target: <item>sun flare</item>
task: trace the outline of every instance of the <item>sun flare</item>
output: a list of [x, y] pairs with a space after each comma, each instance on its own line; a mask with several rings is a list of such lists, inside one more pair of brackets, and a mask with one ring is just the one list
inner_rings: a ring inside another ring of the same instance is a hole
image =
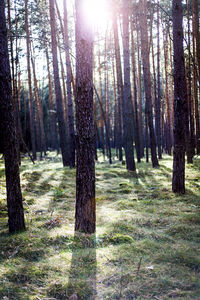
[[107, 27], [110, 20], [110, 12], [107, 0], [84, 0], [83, 3], [83, 9], [86, 20], [86, 21], [88, 24], [89, 25], [100, 31], [105, 31]]

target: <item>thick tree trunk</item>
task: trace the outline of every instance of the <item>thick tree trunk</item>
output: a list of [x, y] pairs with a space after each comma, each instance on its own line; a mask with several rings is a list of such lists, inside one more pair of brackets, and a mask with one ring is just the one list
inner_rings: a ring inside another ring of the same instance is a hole
[[130, 77], [130, 67], [129, 34], [129, 1], [125, 0], [123, 0], [123, 43], [124, 65], [124, 87], [123, 92], [124, 90], [123, 105], [123, 122], [124, 136], [123, 141], [124, 139], [124, 144], [126, 160], [126, 166], [129, 171], [134, 171], [136, 170], [134, 158], [133, 137], [133, 110], [131, 90]]
[[88, 233], [94, 233], [96, 226], [96, 214], [95, 191], [95, 164], [94, 159], [95, 139], [93, 113], [93, 36], [91, 30], [88, 25], [81, 8], [84, 0], [75, 0], [76, 12], [76, 117], [77, 139], [77, 160], [76, 183], [76, 203], [75, 226], [75, 231], [78, 231]]
[[25, 229], [24, 213], [23, 208], [22, 197], [20, 185], [19, 166], [18, 161], [17, 138], [15, 124], [14, 109], [14, 105], [12, 97], [11, 80], [9, 61], [8, 48], [7, 32], [6, 25], [5, 12], [5, 8], [4, 1], [0, 1], [0, 120], [0, 130], [3, 136], [3, 149], [5, 160], [6, 185], [7, 191], [8, 222], [9, 224], [9, 232], [13, 232]]
[[67, 133], [64, 116], [64, 112], [62, 102], [62, 95], [59, 77], [58, 61], [57, 54], [56, 30], [55, 13], [54, 0], [49, 0], [50, 8], [50, 15], [51, 35], [53, 61], [54, 83], [55, 85], [56, 103], [57, 109], [58, 125], [59, 129], [60, 143], [62, 155], [63, 165], [68, 167], [69, 163], [69, 155], [67, 141]]
[[185, 193], [185, 141], [185, 137], [186, 127], [185, 123], [187, 112], [187, 95], [185, 75], [184, 55], [183, 46], [183, 32], [182, 23], [183, 19], [182, 6], [182, 0], [173, 0], [172, 6], [173, 20], [173, 35], [174, 57], [174, 141], [173, 164], [173, 171], [172, 188], [173, 192], [181, 193]]

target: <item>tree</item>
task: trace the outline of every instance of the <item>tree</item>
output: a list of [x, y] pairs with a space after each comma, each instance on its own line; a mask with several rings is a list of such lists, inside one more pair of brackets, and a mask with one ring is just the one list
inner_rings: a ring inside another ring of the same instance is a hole
[[[147, 11], [146, 0], [141, 0], [140, 3], [140, 14], [139, 18], [141, 31], [141, 51], [143, 64], [144, 84], [146, 99], [146, 108], [147, 118], [150, 136], [151, 154], [152, 166], [155, 167], [159, 166], [159, 165], [156, 152], [156, 142], [153, 123], [152, 101], [151, 90], [151, 76], [150, 71], [149, 50], [148, 36], [147, 25]], [[148, 145], [145, 146], [148, 147]]]
[[54, 82], [55, 86], [56, 102], [57, 112], [58, 122], [60, 141], [61, 150], [62, 154], [63, 164], [65, 166], [69, 165], [69, 151], [67, 141], [67, 132], [66, 123], [64, 117], [64, 112], [62, 102], [62, 95], [59, 77], [58, 61], [57, 52], [56, 28], [55, 13], [54, 0], [49, 0], [50, 8], [50, 14], [51, 36], [52, 50], [53, 58], [53, 62]]
[[9, 232], [13, 232], [25, 229], [24, 213], [22, 201], [22, 195], [20, 185], [19, 167], [18, 158], [17, 136], [16, 132], [14, 110], [14, 105], [12, 97], [11, 80], [10, 68], [9, 64], [8, 45], [6, 24], [5, 13], [5, 6], [4, 1], [0, 1], [0, 116], [1, 120], [0, 124], [1, 126], [0, 131], [2, 131], [3, 145], [3, 149], [5, 160], [6, 185], [7, 191], [8, 222], [9, 226]]
[[84, 16], [83, 9], [83, 4], [84, 0], [75, 0], [76, 14], [76, 117], [77, 139], [76, 143], [77, 155], [76, 187], [76, 203], [75, 226], [75, 231], [78, 231], [88, 233], [94, 233], [95, 231], [96, 216], [95, 189], [95, 164], [94, 160], [95, 140], [93, 113], [93, 36], [91, 27], [87, 22]]
[[35, 137], [34, 120], [33, 101], [32, 92], [31, 73], [30, 51], [30, 36], [29, 31], [28, 12], [28, 0], [25, 0], [25, 23], [26, 39], [27, 57], [27, 63], [28, 79], [29, 97], [29, 106], [30, 124], [31, 142], [33, 157], [34, 161], [36, 158], [36, 152]]
[[126, 159], [126, 163], [127, 169], [131, 171], [135, 171], [136, 167], [135, 166], [133, 146], [133, 116], [134, 116], [133, 112], [132, 97], [131, 93], [130, 72], [130, 67], [129, 34], [129, 1], [125, 0], [123, 2], [123, 43], [124, 65], [124, 87], [123, 92], [124, 90], [123, 107], [123, 115], [124, 137], [124, 146]]
[[183, 30], [182, 23], [183, 19], [182, 4], [182, 0], [173, 0], [172, 4], [173, 24], [173, 35], [174, 57], [174, 140], [173, 163], [173, 171], [172, 188], [173, 192], [180, 193], [185, 193], [185, 142], [185, 132], [187, 132], [185, 122], [187, 114], [187, 92], [186, 85], [185, 68], [184, 61], [183, 38]]

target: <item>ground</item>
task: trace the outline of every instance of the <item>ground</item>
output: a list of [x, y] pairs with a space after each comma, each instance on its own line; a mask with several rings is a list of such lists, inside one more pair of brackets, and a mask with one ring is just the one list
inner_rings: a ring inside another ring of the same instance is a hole
[[96, 172], [97, 228], [96, 235], [88, 236], [81, 234], [74, 236], [75, 176], [75, 170], [62, 167], [61, 158], [54, 153], [48, 153], [48, 157], [44, 161], [39, 161], [34, 165], [26, 158], [22, 159], [21, 172], [21, 179], [27, 228], [25, 232], [9, 235], [7, 221], [4, 166], [1, 158], [0, 163], [0, 299], [69, 299], [69, 297], [83, 299], [199, 299], [200, 289], [200, 159], [196, 158], [193, 165], [188, 165], [186, 172], [186, 195], [176, 195], [171, 192], [172, 162], [172, 157], [164, 156], [159, 168], [152, 169], [151, 165], [144, 162], [137, 164], [137, 172], [129, 172], [116, 159], [111, 166], [101, 157], [96, 166]]

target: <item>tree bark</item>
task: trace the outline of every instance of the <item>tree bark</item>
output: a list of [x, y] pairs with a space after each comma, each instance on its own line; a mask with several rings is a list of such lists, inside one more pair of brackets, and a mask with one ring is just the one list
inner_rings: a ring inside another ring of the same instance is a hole
[[152, 101], [151, 88], [151, 77], [150, 72], [149, 51], [148, 39], [147, 24], [147, 13], [146, 0], [141, 0], [140, 14], [139, 18], [141, 31], [141, 49], [143, 65], [144, 85], [145, 88], [146, 102], [147, 115], [150, 137], [151, 154], [152, 166], [155, 167], [159, 166], [159, 165], [156, 152], [156, 142], [153, 123]]
[[133, 110], [131, 90], [130, 75], [130, 66], [129, 33], [129, 1], [125, 0], [123, 0], [123, 38], [122, 36], [123, 42], [124, 65], [124, 86], [123, 90], [124, 94], [123, 101], [123, 124], [124, 134], [123, 136], [125, 152], [126, 160], [126, 166], [129, 171], [134, 171], [136, 170], [134, 158], [133, 137]]
[[0, 1], [0, 120], [0, 124], [3, 137], [3, 149], [5, 160], [6, 185], [7, 191], [8, 222], [9, 226], [9, 233], [25, 229], [24, 213], [23, 208], [21, 189], [20, 184], [19, 165], [18, 160], [17, 139], [15, 123], [14, 110], [14, 105], [12, 97], [11, 78], [9, 61], [8, 48], [8, 44], [6, 24], [5, 13], [5, 6], [4, 1]]
[[27, 63], [28, 79], [29, 97], [29, 108], [30, 124], [31, 142], [33, 157], [34, 161], [36, 158], [36, 153], [35, 136], [34, 119], [33, 102], [32, 89], [31, 76], [31, 72], [30, 53], [30, 35], [29, 31], [28, 12], [28, 0], [25, 0], [25, 23], [26, 39], [27, 57]]
[[75, 226], [75, 231], [78, 231], [86, 233], [94, 233], [96, 226], [96, 213], [95, 190], [95, 164], [94, 160], [95, 138], [93, 114], [93, 35], [88, 25], [81, 8], [84, 0], [75, 0], [76, 14], [76, 24], [75, 28], [76, 36], [76, 110], [77, 146], [77, 160], [76, 183], [76, 203]]
[[173, 0], [172, 4], [173, 26], [173, 35], [174, 57], [174, 140], [173, 163], [173, 171], [172, 188], [173, 192], [178, 193], [185, 193], [185, 141], [185, 135], [186, 127], [185, 123], [187, 112], [187, 95], [185, 73], [184, 57], [183, 42], [183, 30], [182, 23], [183, 19], [182, 4], [182, 0]]
[[57, 112], [58, 122], [60, 141], [61, 150], [62, 154], [63, 165], [68, 167], [69, 163], [69, 155], [67, 141], [67, 133], [65, 121], [64, 116], [64, 112], [62, 102], [62, 95], [60, 82], [59, 77], [58, 59], [57, 54], [57, 50], [56, 31], [55, 10], [54, 4], [54, 0], [49, 0], [50, 8], [50, 14], [51, 36], [52, 49], [53, 59], [53, 64], [54, 80], [56, 99]]
[[72, 98], [72, 82], [73, 82], [71, 65], [69, 49], [70, 49], [69, 44], [68, 27], [67, 8], [66, 2], [67, 1], [63, 0], [64, 18], [64, 33], [65, 51], [66, 59], [67, 79], [67, 92], [68, 114], [69, 130], [69, 134], [70, 154], [70, 165], [71, 167], [75, 167], [75, 140], [74, 121], [74, 112]]

